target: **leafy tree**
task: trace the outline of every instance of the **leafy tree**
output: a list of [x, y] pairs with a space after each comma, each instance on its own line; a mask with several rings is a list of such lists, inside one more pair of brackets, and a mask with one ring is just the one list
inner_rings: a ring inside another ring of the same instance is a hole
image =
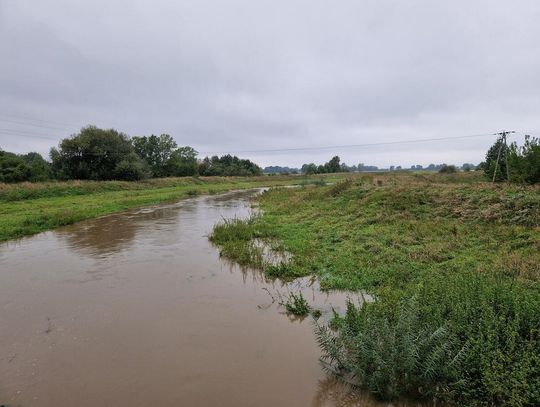
[[52, 148], [50, 154], [54, 173], [61, 179], [78, 179], [109, 180], [113, 179], [134, 180], [145, 178], [149, 175], [145, 164], [137, 155], [128, 136], [113, 129], [100, 129], [94, 126], [89, 126], [81, 129], [79, 133], [61, 141], [58, 148]]
[[48, 162], [44, 160], [40, 154], [34, 152], [23, 155], [19, 155], [0, 150], [0, 182], [4, 182], [8, 183], [28, 181], [34, 182], [47, 180], [47, 179], [51, 178], [50, 166]]
[[324, 168], [325, 168], [325, 172], [330, 173], [334, 173], [339, 172], [341, 171], [340, 160], [339, 156], [334, 156], [329, 162], [325, 163]]
[[199, 174], [206, 176], [243, 176], [262, 175], [262, 169], [257, 165], [251, 161], [246, 159], [241, 159], [235, 156], [228, 154], [221, 157], [216, 156], [210, 157], [212, 158], [205, 157], [199, 165]]
[[509, 155], [508, 160], [510, 176], [510, 180], [514, 182], [534, 184], [540, 182], [540, 139], [526, 135], [525, 138], [525, 142], [522, 147], [518, 147], [516, 143], [512, 143], [509, 149]]
[[167, 175], [176, 176], [192, 176], [197, 175], [198, 171], [197, 156], [198, 153], [192, 147], [187, 146], [181, 147], [173, 151], [168, 160], [166, 164], [166, 171]]
[[309, 163], [311, 164], [306, 164], [302, 165], [301, 170], [302, 173], [308, 175], [316, 174], [318, 172], [318, 168], [317, 167], [314, 163]]
[[153, 135], [149, 136], [135, 137], [132, 138], [133, 147], [138, 156], [144, 160], [148, 165], [152, 172], [152, 177], [162, 177], [171, 175], [169, 172], [172, 168], [169, 162], [177, 146], [177, 144], [171, 136], [167, 134], [163, 134], [159, 136]]
[[503, 181], [507, 179], [507, 170], [506, 166], [508, 150], [507, 146], [506, 146], [502, 137], [500, 137], [490, 148], [486, 154], [485, 164], [484, 168], [484, 172], [488, 179], [492, 180], [495, 173], [495, 181]]

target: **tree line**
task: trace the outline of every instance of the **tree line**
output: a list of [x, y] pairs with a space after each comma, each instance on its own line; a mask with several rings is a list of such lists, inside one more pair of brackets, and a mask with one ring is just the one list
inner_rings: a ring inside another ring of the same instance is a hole
[[197, 159], [198, 153], [192, 147], [186, 146], [179, 147], [174, 139], [168, 134], [131, 137], [114, 129], [101, 129], [94, 126], [86, 126], [78, 133], [62, 140], [58, 146], [50, 149], [50, 161], [45, 160], [39, 153], [16, 154], [0, 150], [0, 182], [10, 183], [26, 181], [35, 182], [53, 179], [64, 180], [80, 179], [91, 180], [139, 180], [154, 177], [176, 177], [201, 175], [226, 176], [249, 176], [262, 174], [262, 168], [249, 160], [230, 155], [207, 157], [202, 160]]
[[[262, 174], [262, 169], [252, 161], [229, 155], [206, 157], [199, 161], [198, 152], [190, 146], [178, 146], [175, 140], [168, 134], [132, 137], [113, 129], [101, 129], [94, 126], [86, 126], [78, 133], [62, 140], [57, 147], [52, 148], [50, 152], [50, 161], [45, 160], [39, 153], [17, 154], [0, 150], [0, 182], [10, 183], [26, 181], [35, 182], [53, 179], [64, 180], [78, 179], [101, 180], [138, 180], [154, 177], [211, 176], [249, 176]], [[507, 145], [501, 137], [488, 150], [485, 161], [476, 166], [466, 163], [461, 166], [462, 171], [482, 170], [489, 180], [534, 184], [540, 182], [540, 139], [526, 135], [524, 144], [520, 147], [515, 142]], [[305, 175], [355, 171], [378, 171], [378, 167], [361, 164], [350, 166], [340, 162], [340, 156], [334, 156], [326, 163], [319, 165], [314, 163], [304, 164], [299, 171]], [[425, 168], [419, 165], [411, 165], [411, 170], [433, 170], [445, 173], [457, 172], [458, 168], [451, 165], [442, 164], [438, 165], [431, 164]], [[267, 167], [268, 173], [280, 173], [285, 169], [291, 174], [297, 170], [286, 167]], [[397, 171], [404, 170], [401, 166], [390, 166], [389, 171]]]

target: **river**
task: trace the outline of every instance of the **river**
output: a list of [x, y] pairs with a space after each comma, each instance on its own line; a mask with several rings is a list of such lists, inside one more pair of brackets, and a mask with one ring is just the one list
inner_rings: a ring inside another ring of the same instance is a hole
[[[0, 403], [9, 406], [71, 407], [206, 406], [239, 407], [246, 406], [382, 406], [365, 395], [349, 393], [323, 374], [318, 362], [319, 351], [314, 339], [312, 318], [301, 320], [287, 317], [268, 293], [286, 292], [290, 288], [279, 281], [268, 281], [257, 271], [241, 268], [221, 258], [206, 236], [221, 218], [248, 216], [250, 209], [250, 198], [259, 191], [252, 190], [186, 199], [174, 204], [138, 209], [87, 221], [0, 245]], [[345, 294], [323, 294], [304, 280], [301, 285], [309, 301], [323, 307], [343, 307]]]

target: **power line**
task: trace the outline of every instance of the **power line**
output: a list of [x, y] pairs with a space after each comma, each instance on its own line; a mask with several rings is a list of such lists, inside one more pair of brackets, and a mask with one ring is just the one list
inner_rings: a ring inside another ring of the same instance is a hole
[[[24, 126], [28, 126], [47, 129], [56, 130], [69, 130], [69, 128], [67, 127], [50, 126], [46, 125], [36, 124], [33, 123], [14, 120], [4, 119], [0, 118], [0, 122], [23, 125]], [[72, 126], [71, 129], [73, 128]]]
[[41, 139], [45, 139], [54, 141], [58, 141], [60, 137], [56, 138], [50, 137], [44, 135], [40, 135], [17, 130], [7, 129], [0, 129], [0, 134], [10, 136], [16, 135], [17, 136], [33, 138]]
[[279, 149], [252, 150], [234, 151], [225, 151], [217, 152], [219, 151], [200, 152], [200, 154], [224, 154], [233, 153], [237, 154], [250, 153], [264, 153], [281, 152], [304, 151], [324, 150], [328, 149], [353, 148], [399, 144], [418, 143], [425, 142], [449, 140], [470, 138], [491, 136], [495, 135], [492, 133], [488, 133], [484, 134], [480, 134], [463, 136], [455, 136], [434, 138], [418, 139], [372, 143], [359, 144], [337, 145], [330, 146], [310, 147], [289, 148]]
[[0, 117], [3, 117], [9, 119], [21, 120], [26, 121], [42, 123], [47, 124], [51, 124], [53, 125], [72, 128], [73, 127], [77, 127], [79, 126], [73, 123], [69, 123], [54, 121], [47, 120], [36, 118], [21, 116], [8, 115], [3, 113], [0, 113]]

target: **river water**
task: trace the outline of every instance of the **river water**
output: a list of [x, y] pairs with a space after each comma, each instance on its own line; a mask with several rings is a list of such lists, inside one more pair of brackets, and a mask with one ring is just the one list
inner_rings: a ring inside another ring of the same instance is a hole
[[[221, 258], [206, 236], [221, 218], [248, 216], [250, 209], [250, 199], [258, 191], [242, 191], [184, 200], [174, 204], [134, 210], [87, 221], [13, 242], [0, 245], [0, 403], [9, 406], [71, 407], [206, 406], [240, 407], [245, 406], [380, 406], [365, 395], [349, 393], [323, 374], [318, 363], [319, 351], [315, 342], [312, 319], [297, 320], [287, 317], [270, 295], [291, 289], [278, 281], [270, 282], [254, 270], [240, 268]], [[344, 294], [323, 294], [303, 280], [303, 292], [311, 302], [325, 309], [344, 307]]]

